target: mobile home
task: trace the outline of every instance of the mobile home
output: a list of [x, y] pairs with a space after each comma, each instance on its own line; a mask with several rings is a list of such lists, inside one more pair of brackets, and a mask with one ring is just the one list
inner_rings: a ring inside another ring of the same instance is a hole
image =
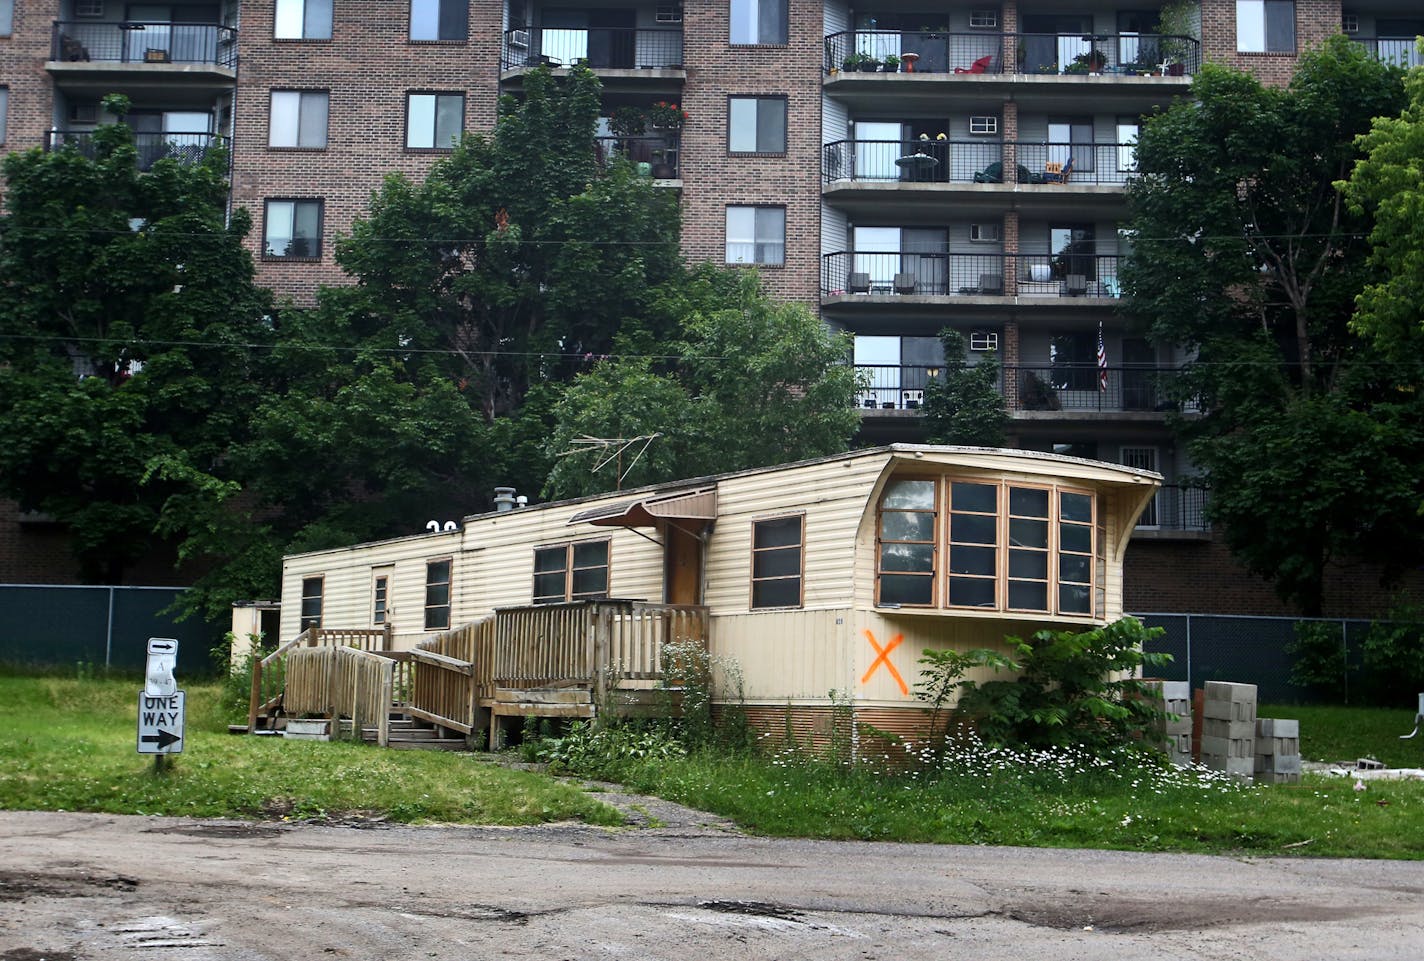
[[[309, 629], [379, 631], [393, 651], [445, 650], [430, 639], [458, 635], [462, 625], [490, 624], [486, 642], [470, 636], [459, 657], [481, 678], [465, 728], [497, 727], [500, 715], [592, 712], [593, 705], [544, 710], [528, 690], [541, 682], [594, 685], [594, 677], [569, 677], [549, 663], [569, 653], [596, 674], [619, 666], [630, 689], [658, 674], [657, 654], [645, 648], [680, 634], [707, 644], [715, 659], [737, 665], [743, 681], [742, 701], [752, 722], [813, 732], [836, 703], [885, 731], [910, 732], [924, 719], [912, 690], [926, 648], [987, 646], [1046, 627], [1092, 627], [1123, 615], [1122, 560], [1136, 519], [1158, 490], [1161, 477], [1149, 471], [1048, 453], [950, 446], [892, 445], [795, 463], [468, 516], [456, 528], [285, 558], [283, 574], [282, 637]], [[590, 663], [585, 643], [597, 622], [576, 612], [612, 609], [601, 630], [616, 632]], [[658, 625], [631, 642], [625, 630], [633, 622]]]

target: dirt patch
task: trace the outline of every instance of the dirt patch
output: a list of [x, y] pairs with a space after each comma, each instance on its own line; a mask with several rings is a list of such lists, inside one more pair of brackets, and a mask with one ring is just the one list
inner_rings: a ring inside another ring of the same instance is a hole
[[804, 918], [800, 913], [790, 908], [764, 902], [744, 901], [710, 901], [698, 903], [701, 908], [717, 912], [772, 919], [796, 923], [804, 923]]
[[284, 829], [273, 825], [221, 822], [212, 822], [160, 827], [147, 829], [143, 833], [184, 835], [201, 838], [254, 839], [278, 837], [285, 833]]
[[1151, 932], [1181, 930], [1201, 930], [1238, 925], [1333, 921], [1362, 917], [1372, 912], [1344, 908], [1328, 909], [1317, 904], [1307, 905], [1267, 898], [1223, 900], [1199, 899], [1141, 900], [1068, 894], [1051, 897], [1045, 892], [1043, 900], [1033, 903], [1017, 905], [1003, 909], [1001, 915], [1026, 924], [1060, 930], [1092, 930], [1115, 932]]
[[528, 924], [531, 916], [527, 913], [491, 905], [479, 904], [457, 905], [437, 910], [429, 904], [422, 904], [415, 906], [408, 906], [396, 909], [402, 913], [419, 916], [482, 922], [491, 922], [524, 925]]
[[50, 897], [55, 898], [86, 897], [98, 893], [128, 893], [137, 889], [139, 883], [137, 879], [120, 876], [65, 875], [24, 872], [2, 871], [0, 875], [0, 901], [22, 901], [34, 898]]
[[0, 955], [0, 961], [77, 961], [78, 956], [67, 952], [41, 951], [29, 948], [18, 948], [7, 951]]

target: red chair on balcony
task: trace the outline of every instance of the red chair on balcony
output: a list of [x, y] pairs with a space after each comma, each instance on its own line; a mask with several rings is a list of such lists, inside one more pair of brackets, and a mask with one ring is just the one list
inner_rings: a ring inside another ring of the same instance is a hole
[[992, 54], [980, 58], [974, 61], [969, 68], [954, 67], [954, 74], [982, 74], [987, 72], [989, 67], [993, 60]]

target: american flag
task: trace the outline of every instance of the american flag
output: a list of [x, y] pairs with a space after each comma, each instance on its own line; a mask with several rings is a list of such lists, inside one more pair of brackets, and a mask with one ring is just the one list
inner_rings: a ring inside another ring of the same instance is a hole
[[1098, 383], [1100, 392], [1106, 392], [1108, 381], [1108, 370], [1104, 339], [1103, 324], [1100, 319], [1097, 344]]

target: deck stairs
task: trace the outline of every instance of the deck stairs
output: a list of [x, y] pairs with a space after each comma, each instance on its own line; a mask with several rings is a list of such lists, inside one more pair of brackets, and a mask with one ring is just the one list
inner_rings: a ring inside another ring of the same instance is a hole
[[[410, 717], [398, 711], [392, 712], [390, 721], [388, 747], [392, 749], [415, 750], [469, 751], [468, 741], [462, 736], [454, 736], [447, 730]], [[362, 727], [362, 741], [376, 744], [378, 737], [376, 727]]]

